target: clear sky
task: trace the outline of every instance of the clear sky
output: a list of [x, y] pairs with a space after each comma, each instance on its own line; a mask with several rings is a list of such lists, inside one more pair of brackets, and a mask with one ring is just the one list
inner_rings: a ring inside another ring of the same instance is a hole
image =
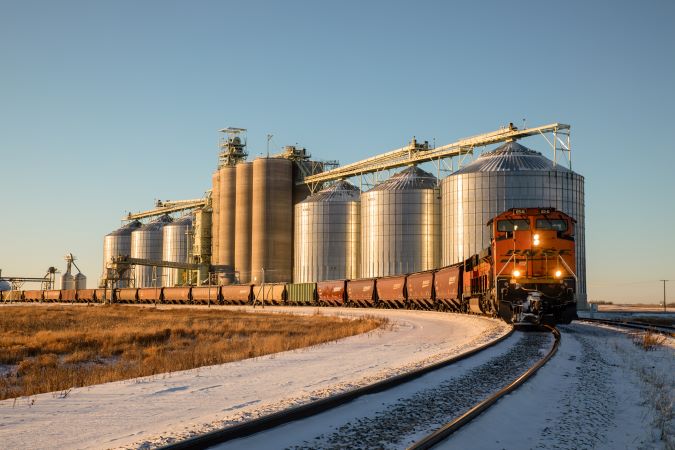
[[[65, 270], [64, 253], [73, 251], [92, 288], [101, 273], [103, 236], [119, 226], [122, 214], [151, 208], [155, 199], [196, 198], [208, 189], [217, 154], [218, 129], [229, 125], [248, 128], [249, 152], [254, 156], [265, 151], [265, 133], [274, 133], [273, 148], [296, 143], [309, 149], [316, 158], [350, 162], [404, 145], [414, 136], [441, 144], [526, 119], [529, 126], [561, 121], [572, 125], [573, 169], [586, 177], [588, 285], [590, 299], [623, 302], [661, 302], [661, 278], [675, 279], [675, 2], [670, 0], [637, 2], [619, 1], [518, 2], [278, 1], [0, 1], [0, 190], [2, 201], [0, 225], [0, 265], [3, 275], [41, 276], [51, 264]], [[522, 144], [548, 154], [545, 140], [531, 137]], [[669, 301], [675, 301], [675, 280], [669, 286]]]

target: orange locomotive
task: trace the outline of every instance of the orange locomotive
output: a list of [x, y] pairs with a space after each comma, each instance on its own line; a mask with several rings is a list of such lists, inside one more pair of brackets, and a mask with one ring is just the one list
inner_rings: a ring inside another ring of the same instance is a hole
[[491, 246], [489, 250], [466, 261], [464, 269], [464, 296], [471, 311], [492, 314], [497, 314], [508, 322], [521, 324], [528, 323], [568, 323], [576, 318], [576, 274], [574, 230], [575, 222], [570, 216], [552, 208], [514, 208], [495, 217], [487, 223], [491, 231]]

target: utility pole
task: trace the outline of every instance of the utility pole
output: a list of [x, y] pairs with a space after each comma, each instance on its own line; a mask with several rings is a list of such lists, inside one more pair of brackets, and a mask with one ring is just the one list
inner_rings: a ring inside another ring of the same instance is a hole
[[666, 282], [671, 280], [667, 280], [663, 279], [665, 280], [658, 280], [662, 282], [663, 282], [663, 309], [665, 313], [667, 309], [666, 306]]

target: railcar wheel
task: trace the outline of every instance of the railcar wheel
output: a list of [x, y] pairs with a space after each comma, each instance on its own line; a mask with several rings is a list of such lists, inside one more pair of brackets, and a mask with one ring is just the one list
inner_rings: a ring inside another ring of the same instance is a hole
[[498, 311], [499, 311], [499, 315], [504, 321], [508, 323], [512, 323], [513, 316], [513, 312], [510, 303], [502, 301], [500, 301]]

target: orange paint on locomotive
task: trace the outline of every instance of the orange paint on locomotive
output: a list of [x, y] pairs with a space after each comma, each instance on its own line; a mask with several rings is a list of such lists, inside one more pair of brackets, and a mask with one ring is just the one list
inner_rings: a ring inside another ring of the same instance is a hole
[[489, 224], [492, 234], [492, 253], [496, 278], [510, 277], [511, 281], [522, 284], [535, 283], [550, 283], [576, 276], [576, 266], [574, 232], [574, 220], [562, 212], [546, 208], [525, 208], [509, 210], [497, 216]]

